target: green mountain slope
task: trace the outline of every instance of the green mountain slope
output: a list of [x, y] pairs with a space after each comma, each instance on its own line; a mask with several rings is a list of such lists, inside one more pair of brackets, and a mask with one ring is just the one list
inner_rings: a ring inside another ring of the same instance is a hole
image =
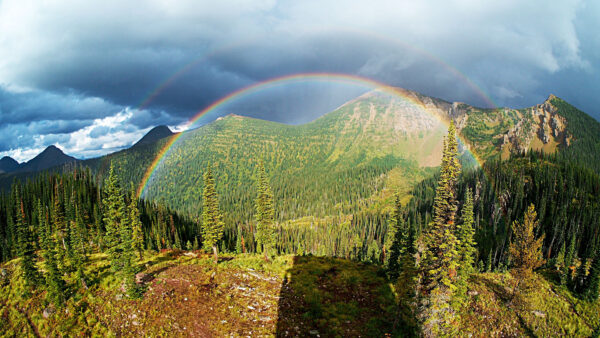
[[[510, 153], [533, 149], [552, 153], [574, 149], [583, 143], [598, 144], [593, 133], [580, 133], [582, 123], [599, 129], [598, 122], [559, 99], [552, 96], [542, 104], [527, 109], [482, 109], [459, 103], [450, 103], [409, 91], [398, 89], [407, 100], [378, 90], [360, 96], [307, 125], [293, 126], [234, 115], [226, 116], [200, 128], [185, 132], [169, 151], [153, 175], [144, 194], [146, 198], [164, 200], [167, 204], [193, 216], [198, 215], [201, 198], [201, 174], [209, 161], [216, 166], [218, 189], [223, 199], [224, 208], [231, 222], [248, 222], [252, 220], [254, 189], [253, 171], [257, 162], [263, 159], [270, 175], [277, 203], [278, 216], [281, 221], [308, 216], [322, 216], [355, 213], [359, 207], [378, 205], [390, 199], [391, 191], [407, 192], [413, 184], [430, 174], [428, 168], [437, 166], [441, 157], [442, 140], [446, 127], [441, 121], [455, 120], [465, 145], [483, 161], [492, 158], [506, 158]], [[155, 143], [137, 147], [84, 163], [103, 171], [113, 159], [123, 178], [139, 184], [147, 167], [168, 140], [164, 139]], [[588, 165], [592, 159], [581, 159]]]

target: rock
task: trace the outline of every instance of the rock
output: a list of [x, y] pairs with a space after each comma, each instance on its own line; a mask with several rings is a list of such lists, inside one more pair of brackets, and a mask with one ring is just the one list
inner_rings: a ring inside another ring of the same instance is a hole
[[47, 307], [49, 308], [45, 308], [42, 315], [43, 315], [43, 317], [47, 319], [48, 318], [55, 312], [55, 309], [52, 307]]
[[546, 316], [546, 314], [545, 313], [540, 311], [535, 310], [531, 312], [537, 317], [545, 318]]
[[469, 290], [468, 293], [469, 296], [474, 296], [479, 295], [478, 291], [474, 290]]
[[9, 284], [10, 282], [10, 275], [7, 269], [3, 268], [1, 269], [0, 270], [0, 285], [5, 286]]
[[123, 294], [119, 294], [121, 293], [115, 295], [115, 300], [119, 301], [123, 299]]
[[315, 330], [310, 330], [309, 333], [310, 335], [314, 335], [319, 336], [319, 331]]
[[256, 308], [250, 305], [249, 305], [246, 307], [250, 310], [255, 310]]
[[197, 254], [193, 252], [188, 251], [188, 252], [183, 253], [183, 255], [191, 257], [198, 257], [198, 254]]
[[140, 272], [135, 275], [136, 283], [139, 284], [143, 284], [150, 281], [152, 278], [153, 277], [149, 274]]

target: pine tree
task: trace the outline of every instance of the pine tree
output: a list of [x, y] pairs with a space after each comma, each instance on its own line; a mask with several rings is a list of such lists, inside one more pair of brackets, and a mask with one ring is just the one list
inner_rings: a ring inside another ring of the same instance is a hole
[[202, 219], [203, 221], [202, 227], [203, 245], [206, 250], [212, 249], [214, 257], [215, 264], [218, 264], [218, 249], [217, 245], [223, 235], [224, 227], [224, 223], [222, 219], [222, 215], [219, 208], [219, 202], [217, 193], [215, 187], [215, 181], [213, 177], [211, 166], [209, 162], [204, 178], [203, 205]]
[[423, 322], [423, 334], [428, 335], [451, 335], [453, 324], [457, 315], [450, 305], [450, 301], [456, 286], [454, 285], [457, 273], [458, 259], [455, 218], [457, 209], [456, 192], [456, 186], [460, 170], [460, 164], [458, 160], [458, 145], [456, 137], [456, 130], [452, 121], [449, 127], [447, 136], [445, 140], [439, 180], [434, 201], [434, 219], [422, 236], [420, 247], [422, 253], [420, 265], [421, 284], [419, 288], [422, 297], [419, 317]]
[[131, 199], [129, 207], [129, 223], [131, 227], [132, 231], [132, 247], [134, 251], [138, 253], [139, 260], [143, 260], [142, 253], [144, 242], [144, 234], [142, 228], [142, 224], [140, 220], [140, 214], [138, 206], [138, 200], [134, 189], [132, 184], [131, 195]]
[[542, 246], [545, 235], [536, 239], [535, 234], [539, 223], [536, 219], [537, 215], [533, 204], [531, 204], [525, 213], [523, 222], [513, 221], [512, 228], [514, 238], [510, 244], [509, 249], [510, 261], [513, 263], [512, 272], [515, 277], [516, 283], [512, 294], [518, 289], [521, 284], [528, 281], [532, 276], [533, 270], [543, 265], [545, 262], [542, 255]]
[[26, 217], [22, 200], [18, 201], [17, 223], [19, 246], [19, 256], [21, 257], [20, 264], [23, 275], [27, 286], [32, 287], [37, 286], [40, 280], [40, 275], [35, 263], [36, 257], [33, 242], [34, 240], [29, 225], [26, 220]]
[[462, 219], [460, 224], [458, 225], [457, 234], [459, 244], [458, 251], [460, 263], [459, 264], [459, 274], [464, 276], [467, 275], [473, 271], [473, 265], [476, 259], [477, 250], [475, 241], [474, 240], [475, 231], [473, 227], [474, 220], [473, 217], [473, 198], [471, 189], [467, 189], [465, 199], [465, 203], [462, 210]]
[[274, 216], [275, 214], [273, 202], [273, 197], [263, 162], [261, 161], [258, 168], [258, 194], [255, 205], [256, 211], [256, 220], [257, 224], [256, 229], [257, 232], [256, 237], [259, 249], [262, 245], [262, 251], [264, 255], [264, 260], [269, 261], [269, 256], [272, 252], [276, 238], [276, 234], [274, 222]]

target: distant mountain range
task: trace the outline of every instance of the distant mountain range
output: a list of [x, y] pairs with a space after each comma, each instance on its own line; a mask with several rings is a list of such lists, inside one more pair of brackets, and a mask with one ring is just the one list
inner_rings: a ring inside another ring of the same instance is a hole
[[[472, 152], [480, 163], [492, 158], [507, 158], [512, 153], [534, 150], [561, 154], [598, 172], [600, 167], [596, 157], [600, 152], [600, 123], [552, 94], [543, 102], [533, 107], [517, 109], [505, 108], [482, 109], [458, 102], [449, 102], [398, 88], [400, 96], [390, 95], [387, 91], [375, 90], [354, 99], [312, 122], [302, 125], [289, 125], [231, 114], [197, 129], [184, 132], [155, 170], [143, 196], [150, 199], [164, 200], [169, 206], [194, 215], [201, 204], [201, 190], [202, 174], [209, 162], [217, 168], [219, 193], [228, 201], [237, 201], [224, 206], [226, 214], [235, 222], [244, 222], [251, 218], [254, 189], [254, 166], [263, 159], [272, 181], [282, 219], [298, 218], [310, 215], [318, 217], [352, 212], [335, 208], [364, 204], [386, 204], [395, 191], [409, 192], [414, 184], [435, 171], [430, 169], [439, 165], [448, 121], [454, 120], [463, 142], [462, 149], [464, 156]], [[167, 142], [165, 138], [84, 162], [102, 175], [113, 162], [125, 182], [140, 183], [145, 172]]]
[[[193, 214], [200, 204], [201, 192], [197, 186], [208, 161], [217, 166], [224, 182], [218, 186], [224, 196], [238, 199], [251, 211], [254, 166], [261, 158], [272, 177], [275, 193], [302, 194], [307, 200], [305, 207], [301, 203], [282, 208], [287, 217], [300, 217], [307, 214], [320, 216], [329, 214], [334, 205], [347, 205], [351, 203], [365, 203], [365, 199], [388, 199], [392, 191], [408, 191], [413, 184], [431, 173], [428, 169], [439, 165], [447, 122], [454, 119], [463, 143], [462, 149], [465, 154], [473, 153], [480, 162], [499, 157], [506, 158], [512, 153], [534, 150], [561, 154], [600, 173], [600, 166], [597, 157], [600, 153], [600, 123], [554, 95], [536, 106], [518, 109], [504, 108], [482, 109], [458, 102], [450, 102], [398, 88], [399, 96], [380, 90], [375, 90], [354, 99], [312, 122], [295, 126], [230, 114], [197, 129], [184, 132], [154, 173], [144, 196], [151, 199], [163, 199], [171, 206]], [[0, 170], [13, 174], [0, 174], [0, 185], [5, 187], [15, 173], [34, 172], [73, 162], [89, 167], [103, 176], [112, 161], [125, 183], [139, 184], [148, 167], [173, 133], [167, 126], [158, 126], [150, 131], [130, 148], [98, 158], [80, 161], [66, 155], [54, 147], [15, 169], [15, 162], [6, 158], [0, 161]], [[352, 177], [363, 175], [358, 182], [343, 182], [352, 173]], [[330, 192], [320, 193], [323, 184], [329, 184]], [[321, 210], [309, 210], [310, 205], [318, 205]]]
[[[35, 157], [27, 162], [20, 163], [8, 156], [3, 157], [0, 161], [0, 174], [5, 174], [32, 173], [62, 166], [66, 164], [81, 163], [85, 163], [89, 161], [76, 159], [76, 158], [65, 154], [62, 150], [52, 144]], [[166, 126], [162, 125], [153, 128], [131, 147], [138, 147], [156, 142], [161, 139], [175, 134]]]

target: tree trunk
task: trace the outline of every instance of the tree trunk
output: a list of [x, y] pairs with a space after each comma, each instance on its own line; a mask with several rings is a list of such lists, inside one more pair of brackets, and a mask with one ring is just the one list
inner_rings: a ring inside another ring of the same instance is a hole
[[141, 261], [143, 260], [142, 251], [140, 250], [138, 250], [139, 258], [140, 262]]
[[215, 245], [211, 248], [213, 249], [214, 261], [216, 265], [218, 262], [218, 250], [216, 245]]
[[264, 259], [267, 263], [269, 260], [268, 255], [268, 251], [263, 245]]

